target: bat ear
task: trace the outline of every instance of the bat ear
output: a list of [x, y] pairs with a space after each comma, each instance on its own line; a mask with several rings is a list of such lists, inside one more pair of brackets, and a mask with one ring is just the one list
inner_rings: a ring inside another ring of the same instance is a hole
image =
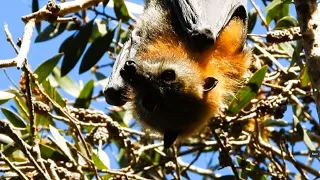
[[163, 138], [164, 144], [164, 148], [166, 149], [170, 147], [175, 141], [177, 138], [179, 134], [179, 133], [172, 131], [168, 131], [164, 133], [164, 138], [163, 136], [164, 140]]
[[206, 92], [207, 92], [211, 90], [217, 85], [218, 81], [218, 80], [213, 77], [208, 77], [204, 80], [203, 91]]
[[233, 17], [225, 27], [221, 30], [219, 35], [215, 43], [216, 50], [225, 56], [225, 55], [237, 53], [242, 51], [246, 38], [246, 26], [244, 20], [238, 17]]

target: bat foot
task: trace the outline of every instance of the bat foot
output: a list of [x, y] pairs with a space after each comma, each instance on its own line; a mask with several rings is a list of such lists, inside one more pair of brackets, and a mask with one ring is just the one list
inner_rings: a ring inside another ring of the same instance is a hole
[[164, 148], [166, 149], [170, 147], [175, 141], [179, 135], [179, 133], [172, 131], [168, 131], [164, 133], [163, 142], [164, 140]]

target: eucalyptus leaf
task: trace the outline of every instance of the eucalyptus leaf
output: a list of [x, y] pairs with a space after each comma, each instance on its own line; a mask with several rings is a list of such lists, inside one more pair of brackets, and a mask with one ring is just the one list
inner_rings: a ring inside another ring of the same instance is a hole
[[67, 147], [67, 143], [65, 139], [59, 132], [56, 128], [50, 125], [49, 128], [52, 135], [54, 139], [56, 144], [68, 158], [74, 162], [75, 161], [68, 146]]
[[291, 2], [287, 0], [275, 0], [271, 2], [272, 3], [268, 5], [265, 10], [267, 13], [266, 18], [267, 24], [271, 24], [269, 23], [273, 20], [276, 20], [276, 22], [280, 19], [284, 17], [289, 15], [289, 5]]
[[59, 52], [64, 52], [64, 56], [61, 67], [61, 75], [62, 77], [69, 73], [74, 67], [80, 59], [85, 49], [91, 35], [93, 27], [93, 20], [88, 23], [80, 28], [80, 30], [73, 35], [66, 39], [61, 46]]
[[[39, 10], [39, 1], [37, 0], [32, 0], [32, 12], [35, 12]], [[36, 23], [36, 29], [38, 33], [41, 31], [41, 21], [37, 22]]]
[[57, 88], [55, 88], [51, 85], [50, 81], [46, 80], [44, 81], [43, 81], [42, 85], [44, 88], [46, 92], [49, 96], [51, 98], [62, 107], [65, 107], [66, 105], [65, 101], [62, 98], [62, 97], [56, 89]]
[[42, 144], [40, 142], [39, 147], [40, 147], [41, 157], [45, 159], [51, 159], [55, 161], [67, 161], [68, 159], [62, 152], [55, 148], [48, 146], [50, 145]]
[[67, 75], [63, 77], [60, 76], [60, 68], [56, 67], [53, 70], [53, 76], [54, 78], [62, 89], [69, 94], [75, 97], [79, 97], [78, 96], [80, 92], [80, 89], [78, 85], [68, 76]]
[[94, 80], [90, 79], [85, 85], [81, 91], [78, 97], [75, 102], [74, 107], [79, 108], [85, 108], [85, 109], [89, 108], [91, 102], [94, 86]]
[[1, 134], [0, 132], [0, 144], [7, 144], [5, 145], [12, 143], [14, 143], [14, 141], [8, 136], [4, 134]]
[[58, 23], [54, 24], [51, 24], [46, 27], [43, 31], [39, 33], [35, 40], [36, 44], [38, 42], [42, 42], [50, 40], [56, 37], [62, 33], [63, 33], [66, 28], [67, 24], [68, 23]]
[[108, 49], [110, 44], [111, 44], [114, 34], [114, 30], [110, 31], [103, 36], [96, 38], [95, 40], [88, 49], [85, 53], [80, 66], [79, 73], [82, 73], [87, 71], [95, 65], [102, 57]]
[[257, 19], [257, 12], [253, 7], [252, 10], [249, 12], [248, 17], [249, 17], [248, 20], [248, 33], [251, 33], [255, 26]]
[[17, 109], [20, 116], [24, 119], [28, 121], [29, 115], [28, 110], [29, 112], [29, 107], [27, 105], [26, 100], [22, 97], [18, 95], [16, 95], [14, 99], [16, 106]]
[[256, 95], [262, 84], [264, 78], [266, 74], [268, 67], [266, 64], [265, 66], [264, 66], [256, 72], [254, 74], [250, 79], [247, 85], [244, 87], [240, 89], [231, 102], [227, 111], [228, 114], [233, 116], [234, 115], [235, 115], [250, 102], [251, 99]]
[[123, 22], [127, 22], [129, 19], [130, 18], [128, 10], [125, 3], [124, 4], [124, 0], [113, 0], [114, 4], [114, 11], [116, 15], [117, 18], [122, 20]]
[[294, 52], [294, 48], [293, 48], [291, 43], [287, 42], [282, 42], [284, 43], [279, 43], [279, 45], [291, 58], [293, 56]]
[[300, 83], [301, 87], [304, 87], [302, 88], [309, 86], [310, 84], [310, 78], [307, 71], [307, 67], [305, 65], [300, 75]]
[[282, 18], [276, 23], [276, 25], [274, 29], [285, 29], [298, 26], [299, 25], [297, 20], [291, 16], [286, 16]]
[[35, 69], [34, 73], [38, 75], [38, 79], [37, 79], [40, 84], [42, 83], [42, 81], [46, 79], [53, 70], [54, 68], [58, 63], [60, 59], [63, 55], [63, 53], [60, 53], [52, 57], [45, 61], [41, 64]]
[[101, 149], [97, 149], [99, 150], [93, 150], [92, 157], [93, 161], [95, 165], [96, 166], [100, 169], [109, 169], [110, 167], [110, 161], [109, 156]]
[[293, 119], [294, 125], [296, 129], [296, 131], [300, 137], [303, 137], [303, 140], [308, 148], [313, 151], [316, 150], [316, 149], [313, 144], [310, 138], [307, 133], [307, 132], [302, 126], [300, 123], [299, 119], [294, 115], [293, 114]]
[[21, 128], [26, 128], [26, 125], [24, 121], [20, 116], [8, 109], [3, 107], [4, 108], [1, 108], [2, 113], [6, 116], [6, 117], [12, 124], [13, 125], [16, 127]]
[[11, 99], [15, 97], [15, 94], [8, 92], [4, 91], [0, 91], [0, 105], [3, 104]]

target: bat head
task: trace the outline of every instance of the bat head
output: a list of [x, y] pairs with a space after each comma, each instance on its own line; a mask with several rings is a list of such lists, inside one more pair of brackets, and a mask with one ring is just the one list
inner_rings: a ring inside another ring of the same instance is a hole
[[134, 95], [133, 102], [136, 115], [141, 124], [156, 130], [164, 135], [166, 147], [170, 146], [178, 136], [182, 135], [183, 136], [199, 127], [203, 125], [203, 114], [207, 114], [209, 111], [208, 106], [203, 99], [206, 93], [212, 90], [217, 84], [218, 80], [213, 77], [209, 77], [203, 78], [198, 68], [197, 64], [189, 60], [182, 60], [178, 59], [174, 60], [169, 60], [162, 58], [152, 58], [154, 59], [149, 59], [134, 61], [127, 61], [120, 73], [120, 74], [123, 79], [131, 88]]

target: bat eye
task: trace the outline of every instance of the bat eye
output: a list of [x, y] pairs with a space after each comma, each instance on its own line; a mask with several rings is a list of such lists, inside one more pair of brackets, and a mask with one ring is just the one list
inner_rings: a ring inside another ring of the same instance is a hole
[[204, 82], [203, 89], [204, 87], [204, 92], [207, 92], [211, 90], [217, 85], [218, 81], [218, 80], [213, 77], [207, 77]]
[[168, 70], [163, 71], [161, 75], [161, 79], [163, 79], [165, 81], [171, 81], [175, 80], [176, 76], [175, 71], [171, 69], [166, 69]]

